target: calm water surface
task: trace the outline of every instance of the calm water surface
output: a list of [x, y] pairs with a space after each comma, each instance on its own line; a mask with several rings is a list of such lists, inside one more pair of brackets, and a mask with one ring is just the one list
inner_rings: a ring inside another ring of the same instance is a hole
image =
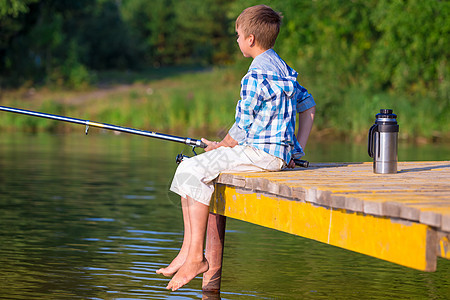
[[[192, 299], [207, 298], [201, 291], [200, 276], [176, 293], [164, 290], [169, 280], [154, 273], [157, 269], [167, 265], [176, 254], [182, 242], [182, 219], [178, 196], [167, 192], [175, 167], [174, 157], [182, 149], [186, 155], [191, 150], [175, 143], [123, 135], [104, 134], [94, 131], [87, 137], [81, 134], [61, 135], [0, 135], [0, 299]], [[450, 295], [450, 261], [438, 258], [438, 271], [431, 273], [420, 272], [342, 249], [235, 220], [229, 219], [227, 225], [221, 299], [448, 299]], [[334, 144], [309, 144], [309, 161], [368, 161], [365, 145]], [[449, 145], [428, 145], [424, 146], [400, 146], [399, 152], [400, 160], [450, 160]]]

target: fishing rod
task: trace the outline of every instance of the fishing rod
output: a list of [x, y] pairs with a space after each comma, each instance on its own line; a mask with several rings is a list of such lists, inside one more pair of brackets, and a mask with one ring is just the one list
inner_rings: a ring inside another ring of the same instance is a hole
[[[0, 106], [0, 111], [4, 111], [14, 113], [37, 117], [78, 124], [85, 125], [85, 134], [87, 135], [90, 126], [115, 131], [160, 139], [181, 143], [192, 146], [192, 151], [196, 156], [195, 147], [206, 148], [206, 144], [200, 140], [176, 136], [143, 130], [125, 127], [104, 123], [95, 122], [86, 120], [63, 116], [15, 108], [3, 106]], [[297, 165], [307, 168], [309, 166], [309, 162], [302, 160], [294, 160]], [[188, 156], [179, 153], [176, 158], [176, 162], [179, 163]]]
[[193, 139], [159, 133], [143, 130], [125, 127], [103, 123], [95, 122], [87, 120], [80, 119], [57, 115], [50, 114], [27, 110], [8, 107], [0, 106], [0, 111], [5, 111], [20, 114], [38, 117], [60, 121], [84, 125], [86, 126], [85, 133], [87, 135], [90, 126], [110, 130], [138, 135], [155, 138], [186, 144], [195, 147], [205, 148], [208, 146], [200, 140]]

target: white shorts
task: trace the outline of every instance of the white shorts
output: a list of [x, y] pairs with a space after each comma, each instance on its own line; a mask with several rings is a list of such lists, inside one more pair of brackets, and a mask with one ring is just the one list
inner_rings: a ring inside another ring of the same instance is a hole
[[214, 190], [214, 185], [213, 181], [220, 173], [225, 171], [240, 172], [275, 171], [281, 170], [284, 165], [284, 161], [282, 159], [250, 146], [242, 146], [238, 145], [232, 148], [226, 147], [221, 147], [183, 160], [178, 167], [174, 176], [170, 189], [184, 198], [188, 196], [197, 201], [209, 206], [210, 201]]

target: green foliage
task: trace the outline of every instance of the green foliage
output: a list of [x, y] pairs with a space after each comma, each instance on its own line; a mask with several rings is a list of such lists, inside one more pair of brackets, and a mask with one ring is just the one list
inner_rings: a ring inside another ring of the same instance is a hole
[[449, 94], [448, 78], [449, 72], [447, 64], [450, 42], [448, 38], [450, 34], [450, 23], [448, 19], [450, 12], [450, 1], [429, 1], [411, 0], [407, 1], [393, 0], [384, 0], [378, 2], [376, 9], [371, 16], [371, 20], [380, 35], [373, 49], [369, 68], [372, 79], [378, 87], [388, 86], [398, 91], [405, 91], [423, 96], [431, 92], [431, 96], [448, 98]]
[[30, 5], [28, 13], [19, 14], [16, 18], [6, 17], [1, 18], [1, 24], [5, 24], [5, 30], [0, 32], [1, 41], [0, 46], [0, 84], [14, 86], [30, 80], [39, 84], [45, 83], [50, 85], [74, 88], [78, 88], [89, 85], [93, 79], [92, 70], [100, 70], [109, 68], [124, 69], [137, 66], [138, 50], [127, 26], [123, 23], [120, 11], [116, 1], [93, 1], [87, 0], [73, 1], [40, 0], [39, 3]]
[[0, 17], [10, 16], [15, 17], [17, 17], [20, 13], [24, 13], [28, 12], [28, 5], [34, 2], [36, 2], [39, 0], [4, 0], [0, 2]]
[[[195, 64], [206, 65], [231, 62], [237, 50], [232, 37], [234, 30], [234, 19], [247, 6], [257, 4], [257, 1], [194, 0], [190, 1], [155, 0], [150, 3], [145, 0], [125, 0], [118, 2], [114, 0], [79, 1], [33, 0], [14, 1], [9, 0], [0, 3], [0, 16], [2, 25], [0, 51], [3, 55], [1, 75], [5, 81], [19, 83], [31, 79], [54, 77], [54, 68], [60, 68], [67, 61], [77, 70], [131, 69], [148, 66]], [[446, 1], [395, 0], [367, 1], [326, 0], [320, 1], [274, 0], [267, 3], [284, 14], [284, 23], [276, 48], [287, 61], [298, 69], [302, 75], [337, 92], [355, 86], [376, 90], [389, 90], [448, 98], [449, 89], [448, 76], [448, 58], [450, 23], [447, 17], [450, 13], [450, 3]], [[72, 42], [77, 45], [75, 56], [73, 52]], [[59, 79], [68, 83], [67, 75]], [[71, 61], [77, 56], [77, 64]]]
[[[421, 135], [431, 138], [449, 132], [447, 119], [450, 112], [449, 53], [450, 1], [392, 0], [369, 1], [363, 0], [303, 0], [271, 0], [266, 3], [284, 15], [283, 24], [275, 49], [300, 74], [299, 80], [313, 95], [318, 105], [316, 123], [319, 129], [331, 128], [349, 135], [362, 135], [374, 114], [381, 106], [399, 109], [398, 116], [417, 125], [408, 127], [407, 136]], [[120, 69], [129, 82], [136, 72], [149, 69], [162, 70], [167, 66], [203, 66], [233, 64], [236, 74], [243, 75], [251, 61], [237, 58], [241, 55], [233, 37], [235, 19], [243, 9], [260, 2], [244, 0], [198, 0], [186, 1], [164, 0], [89, 0], [69, 1], [47, 0], [8, 0], [0, 2], [0, 86], [13, 86], [43, 84], [53, 87], [81, 90], [104, 79], [95, 75]], [[208, 86], [191, 84], [197, 88], [158, 94], [160, 101], [149, 101], [134, 112], [130, 103], [130, 110], [141, 118], [152, 117], [164, 128], [192, 127], [209, 128], [214, 121], [223, 126], [228, 126], [228, 110], [234, 111], [234, 102], [226, 101], [211, 102], [211, 91], [216, 92], [223, 81], [218, 77]], [[115, 105], [107, 113], [117, 115], [119, 121], [131, 121], [123, 112], [114, 113]], [[153, 96], [134, 94], [136, 101]]]
[[123, 2], [121, 9], [124, 19], [129, 25], [134, 34], [141, 42], [140, 47], [145, 50], [143, 60], [152, 65], [158, 67], [162, 65], [185, 64], [203, 64], [222, 63], [231, 60], [232, 44], [230, 25], [231, 21], [225, 14], [230, 2], [223, 0], [198, 0], [188, 1], [154, 0], [150, 6], [147, 0], [128, 0]]
[[83, 46], [79, 48], [80, 60], [83, 64], [94, 70], [117, 69], [124, 70], [138, 66], [140, 53], [135, 39], [129, 27], [123, 19], [120, 9], [121, 9], [117, 1], [95, 1], [90, 6], [90, 12], [84, 11], [85, 16], [82, 21], [77, 21], [77, 28], [78, 41]]

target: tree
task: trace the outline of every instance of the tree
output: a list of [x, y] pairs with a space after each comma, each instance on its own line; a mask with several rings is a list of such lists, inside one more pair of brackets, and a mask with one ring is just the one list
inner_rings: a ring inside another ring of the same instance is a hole
[[5, 0], [1, 2], [0, 3], [0, 18], [7, 17], [5, 16], [10, 16], [16, 18], [20, 13], [24, 13], [28, 12], [29, 8], [28, 7], [31, 3], [39, 1], [37, 0]]

